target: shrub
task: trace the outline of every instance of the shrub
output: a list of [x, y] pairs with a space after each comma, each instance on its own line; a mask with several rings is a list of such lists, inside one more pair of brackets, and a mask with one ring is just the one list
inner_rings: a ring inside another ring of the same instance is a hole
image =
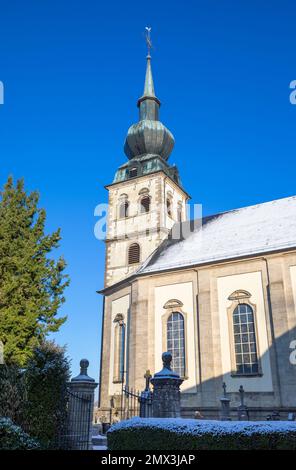
[[67, 408], [66, 385], [70, 378], [70, 367], [68, 358], [65, 355], [65, 349], [58, 346], [53, 342], [46, 342], [34, 350], [34, 356], [29, 362], [25, 374], [26, 378], [27, 400], [25, 408], [25, 419], [28, 424], [30, 434], [38, 440], [43, 448], [55, 448], [59, 433], [64, 429], [67, 415]]
[[246, 450], [265, 449], [296, 450], [296, 423], [290, 422], [227, 422], [200, 420], [178, 419], [134, 418], [113, 425], [107, 433], [108, 445], [109, 450], [191, 450], [236, 450], [241, 449]]
[[24, 417], [24, 408], [26, 401], [26, 394], [25, 379], [23, 371], [18, 366], [1, 364], [0, 367], [0, 415], [11, 419], [14, 423], [19, 424], [21, 423]]
[[67, 406], [66, 387], [70, 377], [70, 366], [69, 361], [65, 354], [65, 349], [58, 346], [53, 342], [45, 342], [33, 351], [33, 356], [29, 361], [26, 369], [21, 369], [16, 365], [0, 365], [0, 416], [10, 418], [13, 423], [20, 426], [40, 443], [43, 448], [55, 448], [60, 433], [65, 431], [67, 412]]
[[0, 418], [0, 450], [24, 450], [39, 449], [39, 444], [35, 440], [28, 436], [20, 427], [16, 425], [8, 418]]

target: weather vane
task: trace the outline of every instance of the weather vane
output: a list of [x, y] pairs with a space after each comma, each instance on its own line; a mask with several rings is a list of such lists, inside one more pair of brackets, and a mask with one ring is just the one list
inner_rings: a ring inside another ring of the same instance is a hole
[[151, 36], [151, 29], [153, 28], [145, 26], [145, 30], [146, 30], [145, 36], [147, 47], [147, 55], [150, 56], [150, 52], [152, 47]]

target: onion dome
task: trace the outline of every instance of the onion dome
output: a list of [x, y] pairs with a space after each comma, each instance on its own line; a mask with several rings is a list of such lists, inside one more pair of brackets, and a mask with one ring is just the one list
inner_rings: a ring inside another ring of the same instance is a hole
[[151, 66], [151, 57], [148, 53], [147, 58], [146, 75], [145, 79], [144, 92], [142, 96], [138, 101], [139, 113], [139, 122], [133, 125], [129, 128], [124, 147], [125, 154], [130, 159], [148, 154], [159, 155], [162, 159], [167, 160], [174, 147], [174, 138], [172, 134], [159, 120], [159, 112], [160, 102], [155, 94]]

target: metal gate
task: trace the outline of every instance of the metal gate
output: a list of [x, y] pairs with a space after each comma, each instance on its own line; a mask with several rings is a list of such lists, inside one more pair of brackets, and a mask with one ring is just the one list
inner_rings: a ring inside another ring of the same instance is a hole
[[128, 419], [135, 416], [146, 417], [152, 417], [152, 393], [149, 389], [141, 392], [137, 391], [133, 388], [129, 388], [127, 385], [123, 387], [122, 392], [121, 420]]
[[92, 394], [87, 394], [78, 392], [74, 392], [68, 389], [67, 390], [67, 420], [63, 429], [61, 429], [58, 438], [57, 447], [61, 449], [74, 450], [87, 450], [91, 448], [91, 426], [93, 409], [92, 404]]

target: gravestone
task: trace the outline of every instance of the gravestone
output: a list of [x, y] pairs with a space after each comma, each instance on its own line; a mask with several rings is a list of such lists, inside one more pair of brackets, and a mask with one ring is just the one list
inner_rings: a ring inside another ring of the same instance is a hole
[[221, 405], [221, 413], [220, 417], [222, 421], [224, 421], [231, 420], [230, 415], [230, 400], [226, 395], [226, 384], [224, 381], [222, 386], [223, 390], [223, 395], [220, 399]]
[[241, 405], [238, 407], [238, 420], [244, 421], [249, 420], [249, 412], [244, 402], [244, 394], [245, 392], [243, 386], [241, 385], [239, 389]]

